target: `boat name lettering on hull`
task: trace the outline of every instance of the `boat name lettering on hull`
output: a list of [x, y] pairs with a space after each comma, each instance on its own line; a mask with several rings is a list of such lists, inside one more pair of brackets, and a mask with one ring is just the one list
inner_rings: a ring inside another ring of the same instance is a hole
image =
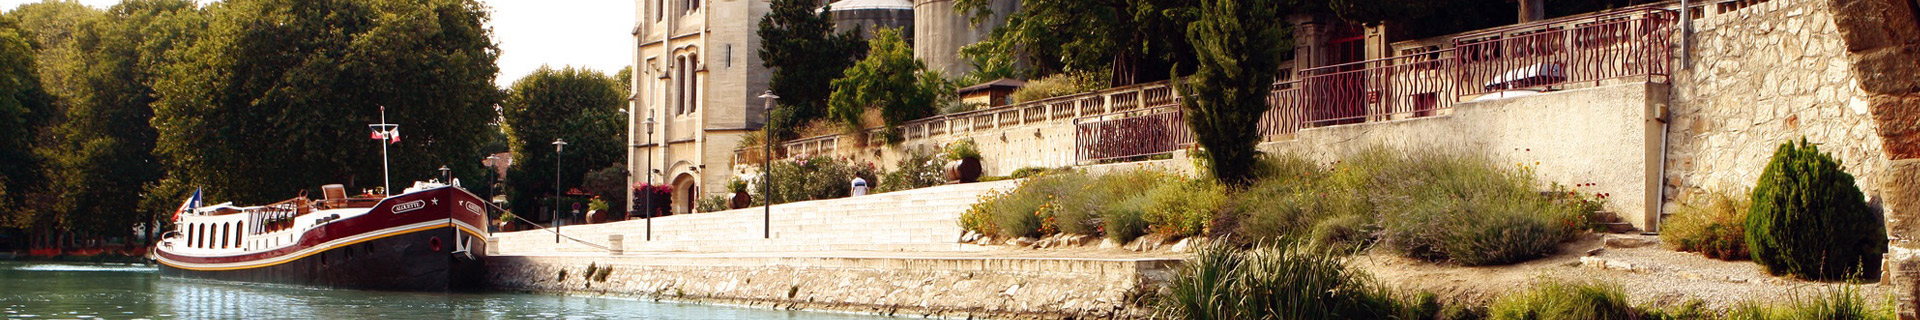
[[464, 208], [473, 213], [477, 215], [484, 215], [483, 210], [481, 206], [474, 203], [462, 200], [464, 201], [460, 201]]
[[418, 200], [414, 200], [408, 202], [397, 204], [391, 208], [393, 213], [398, 214], [413, 211], [424, 208], [426, 205], [424, 201]]

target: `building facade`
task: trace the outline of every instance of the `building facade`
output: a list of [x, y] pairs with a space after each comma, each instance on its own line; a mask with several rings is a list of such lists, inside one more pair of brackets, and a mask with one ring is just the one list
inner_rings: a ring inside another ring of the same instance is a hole
[[675, 213], [689, 212], [699, 197], [725, 192], [725, 182], [730, 179], [733, 149], [749, 131], [758, 130], [765, 122], [760, 94], [766, 89], [770, 74], [757, 53], [760, 41], [756, 32], [758, 22], [769, 10], [769, 0], [639, 0], [632, 34], [635, 41], [633, 82], [628, 134], [629, 184], [646, 183], [672, 185], [675, 189], [672, 206]]

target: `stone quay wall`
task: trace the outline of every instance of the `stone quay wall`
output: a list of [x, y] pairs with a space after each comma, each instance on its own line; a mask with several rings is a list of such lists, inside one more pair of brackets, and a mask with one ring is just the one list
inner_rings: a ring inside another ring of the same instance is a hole
[[1149, 311], [1138, 302], [1174, 275], [1178, 259], [1078, 259], [933, 257], [806, 257], [681, 255], [677, 256], [495, 256], [488, 259], [489, 283], [497, 290], [598, 295], [735, 304], [782, 309], [833, 310], [884, 315], [968, 318], [1083, 318], [1106, 319], [1144, 317]]

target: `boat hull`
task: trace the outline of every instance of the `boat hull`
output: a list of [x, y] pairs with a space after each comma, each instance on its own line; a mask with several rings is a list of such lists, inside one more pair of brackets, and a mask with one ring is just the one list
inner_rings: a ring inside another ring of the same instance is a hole
[[[485, 252], [485, 240], [472, 241], [468, 249], [475, 253], [472, 257], [448, 252], [458, 244], [452, 243], [465, 235], [455, 228], [449, 226], [394, 235], [337, 247], [283, 263], [260, 267], [225, 270], [196, 270], [161, 264], [160, 272], [163, 276], [230, 281], [272, 283], [346, 289], [406, 291], [475, 291], [483, 289], [485, 269], [481, 253]], [[433, 246], [436, 241], [442, 245], [437, 251]]]
[[170, 243], [154, 251], [162, 276], [300, 285], [330, 288], [407, 291], [467, 291], [484, 289], [486, 240], [484, 201], [463, 190], [448, 187], [401, 195], [385, 199], [358, 216], [345, 217], [303, 216], [299, 219], [319, 219], [327, 221], [300, 233], [295, 244], [277, 248], [220, 255], [198, 255], [173, 252]]

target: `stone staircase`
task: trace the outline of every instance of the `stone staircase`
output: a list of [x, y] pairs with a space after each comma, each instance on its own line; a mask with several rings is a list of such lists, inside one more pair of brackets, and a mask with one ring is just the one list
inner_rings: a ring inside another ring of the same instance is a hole
[[548, 229], [495, 233], [489, 247], [491, 253], [510, 255], [535, 255], [561, 253], [656, 252], [774, 252], [817, 251], [938, 252], [980, 251], [985, 248], [957, 242], [964, 231], [958, 225], [958, 218], [986, 192], [1014, 188], [1016, 181], [1000, 181], [941, 186], [848, 198], [810, 201], [775, 205], [771, 211], [771, 238], [763, 238], [763, 207], [653, 218], [651, 240], [647, 240], [647, 221], [632, 220], [602, 224], [560, 227], [560, 233], [566, 237], [556, 242], [554, 233]]

